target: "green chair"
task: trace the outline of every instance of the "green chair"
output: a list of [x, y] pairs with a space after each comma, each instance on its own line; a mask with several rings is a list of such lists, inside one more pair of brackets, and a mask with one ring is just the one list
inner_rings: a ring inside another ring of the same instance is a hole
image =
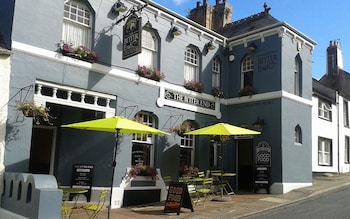
[[[201, 184], [196, 187], [197, 196], [199, 200], [201, 196], [204, 196], [203, 205], [204, 207], [205, 203], [205, 202], [208, 196], [212, 194], [212, 192], [213, 178], [204, 178]], [[197, 203], [199, 201], [198, 199]]]
[[69, 201], [70, 195], [70, 193], [68, 192], [63, 192], [62, 200], [61, 213], [62, 218], [66, 219], [70, 218], [72, 212], [73, 206], [74, 205], [67, 205], [67, 201]]
[[102, 209], [104, 206], [106, 201], [107, 191], [108, 190], [103, 190], [100, 194], [99, 199], [97, 203], [87, 205], [82, 208], [86, 211], [90, 219], [93, 218], [98, 218], [98, 214]]

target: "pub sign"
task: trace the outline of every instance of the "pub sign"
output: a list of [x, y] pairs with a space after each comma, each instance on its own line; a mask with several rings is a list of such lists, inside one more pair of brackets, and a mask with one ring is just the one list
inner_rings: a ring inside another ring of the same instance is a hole
[[123, 27], [123, 45], [122, 58], [123, 60], [138, 54], [141, 53], [141, 49], [142, 49], [141, 45], [142, 41], [142, 19], [134, 14], [129, 17]]

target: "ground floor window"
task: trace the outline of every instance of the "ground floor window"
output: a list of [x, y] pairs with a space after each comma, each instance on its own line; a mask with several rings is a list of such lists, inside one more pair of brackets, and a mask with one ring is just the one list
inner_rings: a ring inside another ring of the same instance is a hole
[[134, 143], [132, 147], [132, 165], [135, 166], [136, 164], [140, 164], [149, 166], [150, 164], [150, 148], [151, 146], [147, 144], [144, 144]]
[[345, 140], [344, 153], [344, 162], [346, 163], [350, 163], [350, 138], [349, 136], [345, 136]]
[[[180, 136], [180, 167], [187, 166], [193, 166], [194, 164], [194, 152], [193, 152], [195, 144], [195, 137], [192, 135], [182, 135], [184, 136]], [[190, 129], [191, 130], [195, 129], [194, 128], [193, 124], [187, 121], [185, 122], [189, 123]]]
[[332, 162], [332, 141], [333, 140], [320, 137], [319, 136], [318, 143], [318, 164], [324, 166], [331, 166]]

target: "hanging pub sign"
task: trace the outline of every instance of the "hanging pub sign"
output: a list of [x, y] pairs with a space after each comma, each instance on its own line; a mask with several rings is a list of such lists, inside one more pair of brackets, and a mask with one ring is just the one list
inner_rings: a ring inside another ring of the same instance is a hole
[[127, 20], [124, 26], [123, 27], [123, 45], [122, 58], [123, 60], [138, 54], [141, 53], [142, 27], [142, 19], [134, 14], [127, 19]]

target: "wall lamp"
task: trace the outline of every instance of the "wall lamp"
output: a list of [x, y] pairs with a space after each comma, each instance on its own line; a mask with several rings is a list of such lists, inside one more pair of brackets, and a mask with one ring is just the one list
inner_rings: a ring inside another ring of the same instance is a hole
[[208, 42], [206, 45], [206, 49], [209, 50], [214, 50], [216, 48], [213, 44], [212, 42]]
[[257, 47], [258, 46], [254, 43], [253, 43], [249, 44], [249, 45], [247, 49], [251, 52], [255, 51]]
[[261, 119], [258, 117], [256, 122], [252, 124], [254, 130], [261, 132], [263, 131], [264, 124], [265, 124], [263, 119]]
[[182, 34], [182, 30], [181, 32], [180, 29], [178, 27], [174, 26], [171, 30], [172, 35], [174, 36], [178, 36]]
[[121, 12], [121, 13], [126, 11], [129, 9], [123, 4], [125, 3], [120, 2], [120, 0], [114, 4], [112, 8], [113, 8], [113, 10], [117, 12]]

